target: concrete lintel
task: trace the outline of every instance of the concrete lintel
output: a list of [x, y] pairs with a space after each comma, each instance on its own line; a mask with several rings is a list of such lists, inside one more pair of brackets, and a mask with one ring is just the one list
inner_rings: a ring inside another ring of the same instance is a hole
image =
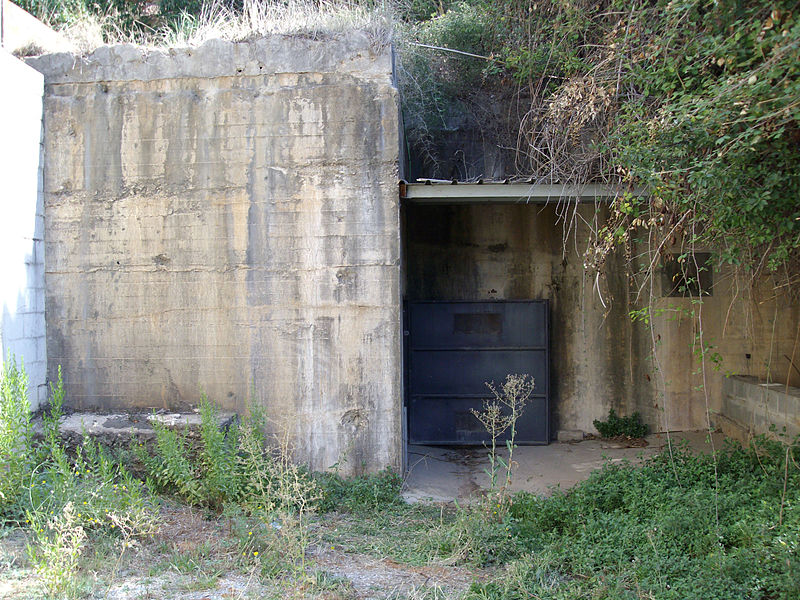
[[[400, 182], [400, 198], [408, 202], [423, 204], [463, 204], [486, 203], [538, 203], [557, 202], [566, 199], [582, 202], [609, 202], [614, 198], [628, 190], [621, 186], [597, 184], [574, 185], [554, 184], [508, 183], [497, 182], [487, 183], [460, 183], [440, 182], [408, 183]], [[634, 195], [642, 195], [641, 190], [633, 190]]]

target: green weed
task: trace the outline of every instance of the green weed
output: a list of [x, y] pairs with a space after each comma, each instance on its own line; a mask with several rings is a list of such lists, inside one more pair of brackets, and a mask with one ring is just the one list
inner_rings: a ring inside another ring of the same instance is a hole
[[32, 515], [31, 521], [34, 543], [27, 546], [28, 557], [41, 577], [45, 590], [51, 597], [76, 597], [79, 589], [79, 580], [76, 576], [79, 559], [84, 549], [87, 536], [74, 507], [69, 501], [57, 515], [46, 517], [40, 514]]
[[27, 549], [29, 560], [39, 574], [46, 592], [51, 596], [74, 597], [81, 592], [79, 561], [86, 544], [93, 538], [111, 538], [117, 543], [116, 554], [120, 557], [141, 538], [153, 532], [157, 521], [154, 506], [142, 483], [129, 474], [119, 461], [111, 457], [108, 452], [87, 438], [70, 454], [60, 438], [59, 421], [63, 413], [64, 390], [60, 367], [57, 381], [51, 384], [48, 409], [43, 416], [43, 438], [40, 443], [33, 440], [27, 396], [27, 377], [23, 368], [11, 358], [5, 365], [0, 383], [0, 454], [8, 475], [0, 480], [0, 516], [6, 522], [23, 524], [30, 531], [30, 542]]
[[[424, 545], [430, 554], [451, 563], [465, 562], [481, 566], [500, 563], [519, 553], [519, 544], [512, 532], [514, 518], [509, 512], [512, 502], [508, 492], [512, 482], [514, 463], [513, 459], [518, 422], [534, 388], [534, 380], [528, 375], [509, 374], [499, 388], [492, 383], [486, 383], [494, 398], [484, 402], [482, 411], [472, 410], [472, 414], [482, 423], [491, 438], [491, 444], [488, 448], [490, 488], [478, 502], [459, 509], [454, 520], [431, 528], [425, 537]], [[500, 456], [496, 442], [502, 435], [506, 436], [507, 457]], [[501, 486], [498, 481], [502, 471], [504, 476]]]
[[246, 525], [234, 525], [241, 566], [268, 578], [289, 574], [296, 578], [306, 578], [306, 549], [309, 543], [308, 516], [316, 509], [320, 496], [318, 483], [305, 468], [292, 462], [289, 435], [277, 436], [268, 444], [263, 413], [255, 406], [236, 424], [223, 431], [219, 427], [218, 410], [204, 395], [200, 407], [201, 422], [199, 443], [196, 449], [190, 444], [187, 433], [175, 431], [155, 422], [156, 440], [151, 452], [143, 445], [136, 446], [136, 453], [146, 468], [153, 487], [161, 492], [174, 494], [187, 503], [236, 516], [233, 522], [238, 523], [247, 516]]
[[422, 544], [428, 555], [448, 564], [469, 564], [479, 566], [500, 564], [518, 555], [521, 550], [520, 542], [513, 534], [513, 520], [508, 511], [508, 504], [494, 502], [488, 498], [481, 502], [461, 508], [457, 512], [454, 520], [433, 526], [423, 538]]
[[641, 422], [641, 418], [639, 413], [635, 412], [629, 416], [622, 417], [617, 415], [613, 407], [609, 412], [608, 418], [605, 421], [597, 420], [592, 421], [595, 427], [603, 438], [611, 438], [621, 436], [632, 438], [641, 438], [646, 436], [649, 432], [649, 427]]
[[344, 478], [334, 471], [314, 474], [321, 488], [321, 497], [318, 508], [322, 512], [327, 512], [333, 510], [342, 510], [355, 513], [375, 512], [380, 510], [405, 504], [400, 492], [402, 487], [402, 478], [392, 470], [388, 468], [374, 474], [366, 474], [351, 478]]
[[32, 432], [30, 418], [30, 407], [27, 395], [28, 381], [22, 362], [18, 365], [14, 356], [10, 354], [3, 364], [0, 381], [0, 519], [7, 521], [19, 520], [22, 515], [21, 501], [25, 488], [29, 482], [32, 469]]
[[[534, 380], [530, 375], [509, 374], [498, 390], [493, 382], [485, 383], [494, 397], [484, 403], [483, 410], [479, 411], [472, 409], [472, 414], [479, 420], [491, 437], [491, 446], [488, 454], [490, 465], [488, 473], [490, 477], [490, 495], [499, 495], [501, 505], [505, 495], [505, 491], [511, 486], [513, 466], [513, 456], [517, 431], [517, 424], [534, 389]], [[497, 451], [497, 439], [508, 431], [506, 442], [507, 458], [503, 458]], [[504, 485], [498, 489], [498, 475], [502, 468], [505, 473]]]
[[317, 485], [307, 470], [291, 461], [288, 437], [276, 438], [274, 445], [268, 445], [264, 430], [264, 416], [257, 407], [252, 406], [249, 414], [242, 418], [241, 423], [232, 425], [226, 431], [220, 430], [217, 407], [203, 395], [200, 407], [201, 422], [199, 443], [196, 448], [189, 439], [187, 431], [176, 431], [157, 421], [152, 422], [157, 437], [151, 449], [142, 444], [135, 445], [134, 451], [145, 467], [151, 484], [160, 492], [173, 494], [189, 504], [221, 512], [226, 504], [233, 503], [249, 507], [250, 512], [295, 511], [311, 509], [318, 496]]

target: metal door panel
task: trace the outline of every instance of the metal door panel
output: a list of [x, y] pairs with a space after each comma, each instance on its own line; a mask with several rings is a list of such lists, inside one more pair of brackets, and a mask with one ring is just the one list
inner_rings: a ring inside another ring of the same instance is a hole
[[485, 382], [494, 382], [497, 388], [503, 382], [509, 373], [522, 374], [530, 374], [535, 380], [535, 392], [542, 394], [546, 393], [547, 380], [546, 373], [547, 367], [545, 350], [507, 350], [411, 350], [410, 385], [415, 395], [452, 395], [477, 394], [484, 397], [489, 393]]
[[[454, 397], [442, 398], [412, 397], [408, 411], [409, 415], [418, 415], [412, 427], [413, 435], [412, 443], [437, 445], [441, 444], [470, 445], [488, 442], [486, 430], [469, 409], [480, 407], [482, 400], [477, 398], [460, 398]], [[546, 398], [541, 396], [531, 398], [518, 424], [517, 443], [522, 444], [545, 444], [548, 440], [548, 422], [543, 416], [546, 412], [545, 408]], [[500, 440], [501, 445], [507, 439], [503, 435]]]
[[549, 313], [547, 300], [533, 301], [449, 302], [409, 302], [407, 313], [408, 344], [406, 357], [407, 371], [406, 376], [408, 396], [407, 411], [409, 442], [436, 444], [477, 444], [487, 440], [487, 434], [470, 409], [481, 409], [483, 400], [492, 396], [485, 383], [492, 380], [498, 388], [510, 373], [531, 375], [535, 381], [534, 391], [518, 424], [518, 442], [522, 444], [545, 444], [549, 442]]
[[546, 321], [547, 304], [542, 302], [493, 302], [411, 303], [410, 308], [410, 317], [414, 327], [413, 349], [451, 347], [476, 346], [484, 348], [499, 347], [522, 347], [529, 346], [545, 348], [547, 344], [547, 329], [540, 325]]

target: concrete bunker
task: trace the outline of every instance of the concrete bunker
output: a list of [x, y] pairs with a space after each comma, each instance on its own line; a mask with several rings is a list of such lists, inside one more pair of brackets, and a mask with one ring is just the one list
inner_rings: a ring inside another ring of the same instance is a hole
[[[698, 330], [691, 299], [656, 292], [652, 322], [631, 321], [630, 311], [639, 307], [625, 257], [612, 255], [606, 265], [602, 297], [581, 261], [591, 224], [604, 221], [604, 191], [589, 184], [573, 190], [560, 185], [415, 183], [402, 186], [398, 198], [400, 126], [390, 50], [355, 32], [345, 38], [318, 40], [278, 36], [237, 43], [213, 40], [197, 48], [150, 50], [127, 45], [101, 48], [89, 55], [51, 54], [26, 60], [44, 76], [44, 122], [40, 190], [44, 206], [43, 284], [44, 308], [47, 371], [51, 381], [61, 364], [71, 408], [102, 411], [179, 410], [197, 403], [202, 390], [228, 410], [244, 411], [252, 391], [280, 427], [290, 427], [299, 459], [320, 470], [339, 462], [346, 474], [402, 467], [408, 358], [403, 352], [403, 302], [470, 302], [482, 309], [450, 314], [451, 331], [494, 336], [510, 328], [490, 306], [534, 301], [547, 308], [545, 340], [518, 342], [529, 351], [549, 353], [536, 381], [547, 379], [548, 407], [535, 443], [581, 436], [612, 408], [624, 414], [638, 410], [655, 431], [691, 430], [714, 425], [747, 430], [753, 394], [724, 400], [724, 373], [698, 374], [692, 349]], [[794, 356], [800, 306], [760, 281], [745, 295], [725, 269], [713, 275], [713, 295], [703, 299], [704, 331], [730, 372], [775, 382], [793, 378], [790, 357]], [[779, 417], [788, 424], [797, 423], [797, 407], [789, 402]], [[475, 425], [458, 406], [460, 412], [461, 430], [474, 432]]]

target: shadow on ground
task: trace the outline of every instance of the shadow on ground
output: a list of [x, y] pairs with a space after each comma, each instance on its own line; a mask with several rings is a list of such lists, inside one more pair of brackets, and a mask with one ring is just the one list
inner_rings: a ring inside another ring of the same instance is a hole
[[[521, 446], [515, 449], [512, 491], [527, 491], [541, 495], [550, 495], [555, 488], [566, 489], [587, 478], [592, 471], [601, 467], [606, 462], [636, 461], [660, 452], [671, 444], [687, 443], [695, 452], [707, 452], [722, 448], [724, 436], [718, 433], [711, 436], [705, 431], [653, 434], [646, 438], [647, 445], [630, 447], [627, 443], [598, 439], [589, 439], [578, 442], [556, 443], [545, 446]], [[479, 496], [481, 491], [489, 487], [487, 450], [482, 447], [440, 447], [410, 445], [408, 451], [408, 470], [402, 495], [407, 501], [464, 502]], [[503, 449], [501, 455], [506, 456], [508, 452]]]

